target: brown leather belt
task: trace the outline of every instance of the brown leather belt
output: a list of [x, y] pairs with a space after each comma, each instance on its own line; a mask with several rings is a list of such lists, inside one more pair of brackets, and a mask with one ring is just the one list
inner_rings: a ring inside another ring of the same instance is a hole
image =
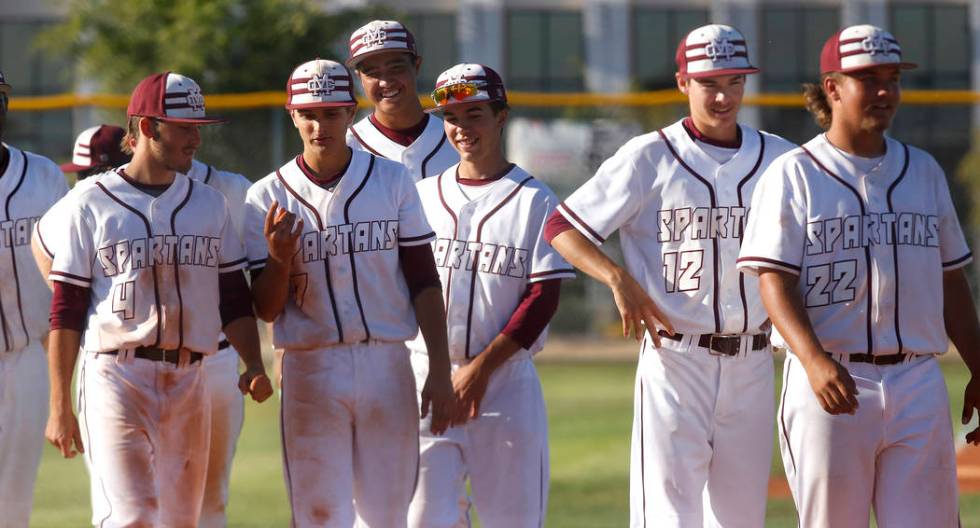
[[[134, 357], [154, 361], [168, 362], [175, 365], [179, 364], [180, 350], [167, 350], [156, 347], [137, 347], [134, 352]], [[194, 352], [190, 352], [190, 363], [192, 364], [200, 361], [204, 358], [204, 353]], [[118, 350], [100, 352], [97, 354], [118, 355]]]
[[[713, 355], [735, 356], [739, 353], [742, 335], [724, 335], [702, 334], [698, 339], [698, 346], [708, 349]], [[754, 351], [765, 349], [769, 342], [769, 338], [768, 334], [754, 334], [752, 338], [751, 350]], [[662, 337], [676, 341], [680, 341], [684, 338], [684, 334], [677, 334], [671, 335], [661, 330], [657, 333]]]
[[[856, 353], [844, 356], [851, 362], [858, 363], [867, 363], [877, 365], [893, 365], [902, 363], [910, 358], [913, 354], [902, 353], [883, 355], [875, 355], [863, 353]], [[828, 352], [831, 357], [836, 357], [838, 356]]]

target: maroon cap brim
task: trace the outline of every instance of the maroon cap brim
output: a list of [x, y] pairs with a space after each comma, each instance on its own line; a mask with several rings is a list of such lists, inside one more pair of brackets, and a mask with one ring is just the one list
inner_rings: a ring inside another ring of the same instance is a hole
[[300, 109], [321, 108], [344, 107], [350, 107], [357, 106], [358, 102], [314, 102], [316, 103], [294, 104], [288, 104], [284, 106], [288, 110]]
[[693, 73], [685, 73], [683, 77], [696, 79], [714, 77], [733, 75], [745, 75], [758, 73], [761, 69], [754, 67], [749, 68], [734, 68], [708, 71]]
[[90, 169], [94, 167], [94, 165], [87, 166], [79, 165], [72, 163], [66, 163], [59, 166], [61, 171], [67, 173], [73, 173], [82, 171]]
[[159, 117], [144, 116], [164, 122], [184, 124], [211, 125], [209, 124], [220, 124], [229, 122], [229, 119], [221, 117], [190, 118]]
[[418, 53], [406, 48], [384, 48], [367, 52], [366, 52], [355, 57], [348, 58], [345, 64], [348, 68], [356, 68], [356, 65], [367, 58], [382, 53], [391, 52], [406, 53], [411, 55], [414, 57], [418, 57]]
[[915, 69], [918, 68], [918, 64], [907, 62], [900, 62], [898, 63], [886, 63], [865, 65], [844, 69], [821, 72], [821, 75], [831, 73], [842, 73], [847, 74], [878, 67], [893, 66], [897, 66], [903, 70]]

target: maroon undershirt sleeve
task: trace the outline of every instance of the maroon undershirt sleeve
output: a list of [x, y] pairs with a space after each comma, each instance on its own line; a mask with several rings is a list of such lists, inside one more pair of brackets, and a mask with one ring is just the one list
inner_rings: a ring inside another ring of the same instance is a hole
[[557, 209], [551, 213], [546, 222], [544, 229], [544, 239], [550, 244], [553, 239], [562, 232], [573, 229], [574, 227]]
[[411, 246], [399, 246], [399, 256], [400, 266], [408, 287], [411, 299], [414, 300], [418, 293], [429, 287], [441, 288], [441, 282], [436, 267], [432, 250], [429, 244]]
[[526, 349], [530, 349], [548, 324], [557, 310], [559, 302], [561, 279], [552, 279], [533, 283], [528, 285], [520, 303], [512, 315], [508, 323], [501, 333], [513, 339]]
[[219, 274], [219, 309], [221, 320], [222, 328], [241, 317], [254, 317], [251, 296], [244, 272], [240, 270]]
[[85, 327], [85, 321], [90, 303], [90, 288], [58, 281], [54, 281], [49, 320], [51, 330], [66, 329], [82, 332]]

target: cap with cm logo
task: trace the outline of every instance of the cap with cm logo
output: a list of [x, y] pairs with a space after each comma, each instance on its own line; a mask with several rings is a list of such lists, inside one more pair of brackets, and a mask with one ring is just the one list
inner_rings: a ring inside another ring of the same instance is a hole
[[679, 73], [685, 78], [701, 78], [706, 77], [757, 73], [758, 69], [749, 62], [747, 44], [743, 35], [736, 29], [728, 25], [710, 24], [693, 30], [679, 43], [675, 58]]
[[418, 54], [413, 34], [402, 24], [396, 21], [389, 21], [375, 20], [355, 30], [351, 36], [349, 43], [350, 55], [346, 63], [350, 67], [354, 68], [362, 60], [367, 56], [386, 51], [402, 51], [414, 55]]
[[882, 65], [896, 65], [902, 69], [916, 68], [915, 64], [902, 61], [902, 49], [893, 35], [881, 28], [870, 25], [858, 25], [848, 27], [836, 33], [827, 40], [822, 50], [820, 60], [820, 73], [847, 73]]
[[116, 167], [127, 163], [130, 157], [121, 151], [121, 142], [126, 132], [122, 128], [110, 125], [99, 125], [85, 130], [79, 134], [74, 145], [72, 162], [61, 165], [61, 170], [65, 172], [77, 172], [99, 167]]
[[177, 73], [165, 72], [151, 75], [142, 80], [133, 91], [127, 110], [127, 116], [151, 117], [168, 122], [198, 124], [210, 124], [224, 122], [224, 118], [206, 116], [204, 97], [200, 87], [193, 79]]

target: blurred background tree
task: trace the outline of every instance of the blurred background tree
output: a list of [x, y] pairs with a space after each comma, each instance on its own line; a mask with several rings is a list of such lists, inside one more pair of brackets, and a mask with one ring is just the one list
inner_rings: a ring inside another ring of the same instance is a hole
[[[206, 94], [284, 90], [286, 80], [296, 65], [317, 57], [343, 61], [347, 56], [347, 41], [352, 31], [372, 19], [398, 16], [389, 9], [374, 7], [329, 12], [307, 0], [72, 0], [65, 20], [42, 33], [37, 42], [43, 51], [74, 64], [75, 91], [128, 94], [143, 77], [158, 71], [176, 71], [197, 80]], [[241, 172], [253, 180], [259, 179], [301, 149], [298, 135], [289, 133], [292, 123], [282, 107], [222, 113], [231, 120], [230, 124], [203, 128], [203, 143], [197, 158], [226, 170]], [[94, 110], [97, 121], [123, 125], [125, 118], [123, 110]]]

